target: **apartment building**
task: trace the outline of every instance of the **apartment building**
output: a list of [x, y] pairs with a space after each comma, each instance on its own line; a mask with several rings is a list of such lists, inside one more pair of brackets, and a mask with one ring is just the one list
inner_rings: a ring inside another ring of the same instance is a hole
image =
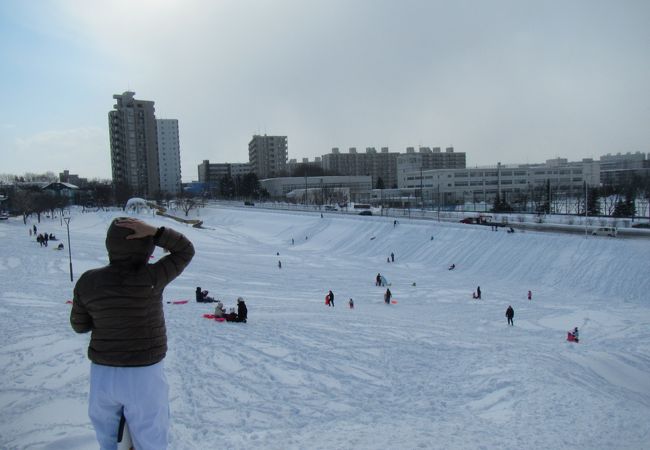
[[178, 120], [174, 119], [156, 119], [157, 129], [158, 153], [159, 164], [160, 192], [176, 195], [181, 191], [181, 174], [180, 151]]
[[260, 179], [280, 176], [286, 174], [287, 166], [287, 136], [269, 136], [265, 135], [254, 135], [249, 143], [249, 162], [253, 171]]
[[157, 140], [157, 128], [155, 114], [154, 102], [135, 99], [135, 92], [127, 91], [122, 94], [117, 94], [113, 96], [116, 101], [112, 111], [108, 112], [112, 174], [113, 185], [126, 185], [130, 187], [135, 195], [145, 197], [153, 195], [160, 190], [159, 158]]

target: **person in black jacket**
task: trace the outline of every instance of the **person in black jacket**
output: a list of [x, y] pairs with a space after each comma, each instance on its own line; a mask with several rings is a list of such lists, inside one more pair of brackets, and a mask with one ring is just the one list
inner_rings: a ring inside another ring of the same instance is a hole
[[334, 307], [334, 295], [332, 291], [330, 289], [328, 293], [329, 299], [329, 306]]
[[506, 311], [505, 316], [507, 317], [508, 323], [508, 324], [513, 326], [514, 324], [513, 319], [514, 315], [514, 311], [512, 307], [512, 306], [509, 305]]
[[247, 307], [242, 297], [239, 297], [237, 300], [238, 311], [237, 316], [237, 321], [246, 323], [247, 321]]
[[386, 304], [390, 304], [391, 299], [392, 295], [391, 291], [387, 287], [387, 289], [384, 295], [384, 299]]
[[195, 292], [196, 300], [197, 302], [208, 303], [212, 303], [216, 301], [214, 298], [208, 296], [208, 291], [206, 290], [201, 290], [201, 287], [197, 287]]

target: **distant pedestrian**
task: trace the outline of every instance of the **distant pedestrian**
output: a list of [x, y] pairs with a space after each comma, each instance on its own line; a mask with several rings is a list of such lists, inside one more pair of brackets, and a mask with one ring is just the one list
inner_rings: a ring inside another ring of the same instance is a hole
[[32, 230], [33, 229], [29, 228], [29, 232], [30, 238], [32, 235]]
[[477, 299], [481, 299], [481, 291], [480, 286], [478, 286], [476, 292], [476, 297]]
[[386, 304], [390, 304], [391, 298], [392, 298], [392, 294], [389, 288], [388, 287], [384, 295], [384, 300]]
[[528, 290], [527, 296], [528, 300], [532, 300], [532, 294], [531, 290]]
[[354, 302], [352, 298], [350, 298], [349, 301], [349, 307], [350, 309], [354, 309]]
[[293, 246], [295, 242], [294, 243], [294, 238], [293, 239], [292, 237], [291, 242]]
[[395, 228], [397, 224], [397, 220], [396, 221], [395, 219], [393, 224]]
[[329, 301], [329, 306], [334, 307], [334, 295], [332, 291], [330, 289], [328, 293]]
[[512, 306], [509, 305], [506, 311], [505, 315], [507, 318], [508, 324], [512, 326], [514, 326], [513, 318], [514, 316], [514, 311], [512, 307]]
[[395, 260], [394, 253], [391, 252], [390, 258], [391, 256], [391, 262], [395, 262], [393, 261]]
[[35, 236], [37, 232], [37, 228], [36, 225], [33, 225], [33, 230]]
[[320, 212], [320, 217], [323, 218], [323, 214], [321, 213]]
[[376, 286], [380, 286], [381, 284], [381, 276], [379, 272], [376, 277]]
[[282, 267], [281, 261], [279, 259], [278, 264], [278, 268], [281, 269]]
[[390, 263], [390, 257], [387, 257], [387, 263]]

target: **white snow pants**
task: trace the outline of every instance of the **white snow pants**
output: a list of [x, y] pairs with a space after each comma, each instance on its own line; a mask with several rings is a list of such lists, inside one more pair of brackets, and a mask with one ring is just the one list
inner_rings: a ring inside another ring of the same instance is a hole
[[101, 450], [115, 450], [117, 446], [117, 435], [122, 408], [129, 428], [134, 445], [137, 450], [167, 450], [168, 440], [169, 416], [168, 384], [164, 372], [163, 361], [150, 366], [140, 367], [113, 367], [91, 363], [89, 406], [89, 416], [93, 424]]

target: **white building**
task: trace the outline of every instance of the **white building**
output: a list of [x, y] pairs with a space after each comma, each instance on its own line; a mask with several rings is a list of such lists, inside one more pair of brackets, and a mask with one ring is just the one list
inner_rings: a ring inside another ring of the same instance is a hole
[[529, 197], [541, 190], [550, 189], [553, 195], [560, 195], [568, 197], [581, 195], [584, 190], [584, 181], [589, 186], [600, 186], [600, 163], [591, 159], [584, 159], [579, 162], [570, 162], [560, 157], [541, 164], [509, 165], [499, 165], [491, 167], [480, 167], [460, 169], [426, 170], [415, 170], [400, 172], [398, 182], [400, 188], [412, 190], [427, 203], [437, 203], [448, 204], [471, 202], [492, 202], [498, 194], [507, 201], [512, 201], [519, 197]]
[[326, 203], [339, 202], [343, 199], [336, 198], [338, 194], [344, 190], [349, 193], [349, 198], [345, 199], [347, 201], [358, 201], [361, 199], [367, 199], [372, 186], [372, 176], [316, 176], [314, 177], [283, 177], [266, 179], [260, 180], [261, 186], [267, 190], [272, 198], [282, 199], [286, 199], [296, 193], [310, 191], [314, 194], [319, 194], [311, 196], [320, 198], [319, 203]]
[[156, 119], [159, 163], [160, 189], [162, 193], [176, 194], [180, 192], [181, 188], [181, 174], [178, 120], [174, 119]]

